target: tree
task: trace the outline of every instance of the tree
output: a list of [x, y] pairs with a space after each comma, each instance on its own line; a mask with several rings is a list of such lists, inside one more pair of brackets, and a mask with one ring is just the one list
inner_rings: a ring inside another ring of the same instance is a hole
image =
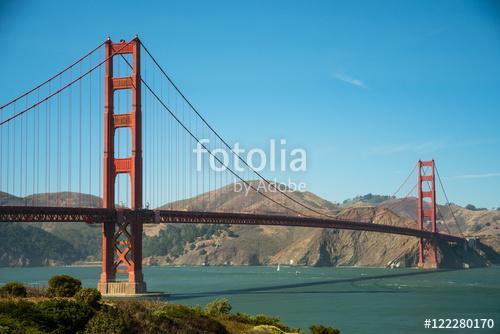
[[25, 286], [21, 283], [17, 282], [9, 282], [4, 285], [4, 286], [0, 288], [0, 295], [4, 295], [12, 297], [26, 297], [27, 293]]
[[77, 291], [81, 289], [81, 281], [68, 275], [56, 275], [51, 278], [48, 283], [49, 286], [47, 291], [49, 296], [56, 297], [73, 297]]
[[327, 327], [320, 325], [313, 325], [309, 327], [311, 334], [340, 334], [340, 331], [337, 329], [331, 327]]
[[92, 317], [86, 326], [84, 334], [99, 334], [103, 333], [112, 334], [124, 334], [133, 332], [132, 329], [134, 324], [128, 315], [114, 307], [111, 307], [106, 305]]
[[469, 210], [476, 211], [477, 209], [474, 205], [470, 204], [468, 204], [464, 207]]
[[487, 208], [477, 207], [471, 204], [468, 204], [465, 208], [469, 210], [476, 211], [483, 211], [487, 210]]
[[97, 289], [93, 288], [83, 288], [76, 292], [75, 297], [76, 300], [85, 304], [89, 305], [93, 307], [97, 307], [99, 304], [100, 299], [101, 301], [101, 294]]
[[88, 321], [94, 315], [95, 311], [89, 306], [85, 304], [71, 300], [58, 298], [41, 301], [34, 306], [42, 315], [44, 326], [48, 328], [50, 333], [77, 333], [84, 329]]
[[232, 307], [230, 304], [229, 300], [225, 298], [220, 298], [222, 299], [216, 299], [213, 301], [208, 303], [205, 307], [205, 313], [210, 316], [218, 316], [227, 314], [231, 311]]

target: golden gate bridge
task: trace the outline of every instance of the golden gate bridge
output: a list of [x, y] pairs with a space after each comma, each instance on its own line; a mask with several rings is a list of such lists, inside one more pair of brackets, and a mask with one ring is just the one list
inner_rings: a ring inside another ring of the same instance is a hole
[[[441, 241], [464, 244], [465, 237], [437, 231], [436, 178], [441, 182], [434, 160], [419, 161], [404, 183], [417, 171], [418, 219], [414, 228], [363, 221], [343, 219], [322, 208], [314, 207], [268, 180], [247, 161], [235, 152], [186, 97], [140, 39], [136, 36], [133, 40], [114, 43], [109, 38], [73, 63], [28, 91], [0, 107], [0, 191], [17, 199], [15, 206], [3, 201], [0, 207], [0, 222], [82, 222], [102, 225], [102, 269], [98, 288], [104, 294], [139, 294], [147, 291], [142, 271], [142, 244], [143, 224], [178, 223], [296, 226], [378, 232], [417, 237], [419, 244], [419, 266], [438, 268], [437, 243]], [[265, 212], [225, 212], [220, 207], [224, 194], [222, 189], [235, 182], [240, 182], [268, 203]], [[196, 170], [191, 154], [197, 145], [202, 146], [220, 169], [215, 171], [204, 164], [201, 170]], [[204, 209], [183, 208], [183, 200], [205, 193], [208, 198]], [[271, 194], [256, 187], [252, 179], [262, 181], [276, 192]], [[232, 153], [227, 161], [215, 153], [222, 147]], [[243, 165], [243, 170], [232, 168], [235, 161]], [[119, 280], [119, 274], [129, 275], [126, 280]]]

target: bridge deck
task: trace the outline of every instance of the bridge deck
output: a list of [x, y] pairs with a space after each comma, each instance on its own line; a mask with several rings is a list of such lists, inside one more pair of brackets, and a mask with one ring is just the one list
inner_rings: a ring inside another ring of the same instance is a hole
[[376, 232], [419, 237], [427, 239], [437, 239], [455, 242], [464, 242], [463, 238], [446, 234], [404, 227], [341, 219], [265, 214], [235, 213], [162, 210], [149, 210], [143, 209], [139, 210], [121, 209], [89, 208], [43, 207], [15, 206], [0, 206], [0, 222], [83, 222], [91, 224], [112, 221], [116, 219], [117, 211], [122, 210], [125, 215], [132, 219], [137, 219], [146, 223], [183, 223], [206, 224], [270, 225], [275, 226], [292, 226], [339, 229]]

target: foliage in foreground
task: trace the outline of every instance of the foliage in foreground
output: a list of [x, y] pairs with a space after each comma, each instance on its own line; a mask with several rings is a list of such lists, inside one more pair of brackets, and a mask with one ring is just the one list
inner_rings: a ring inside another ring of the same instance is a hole
[[91, 306], [94, 307], [98, 307], [100, 301], [102, 297], [100, 292], [96, 289], [92, 288], [81, 288], [75, 295], [75, 299], [78, 301]]
[[221, 299], [217, 299], [207, 304], [204, 311], [208, 316], [212, 316], [213, 317], [229, 314], [232, 308], [230, 304], [228, 299], [223, 298]]
[[73, 297], [81, 288], [81, 281], [68, 275], [58, 275], [52, 277], [48, 282], [48, 289], [47, 291], [50, 297]]
[[[52, 277], [47, 292], [43, 297], [38, 294], [33, 298], [25, 299], [26, 295], [34, 297], [21, 283], [11, 282], [0, 288], [3, 293], [0, 299], [0, 333], [19, 334], [23, 333], [36, 334], [43, 333], [66, 334], [74, 333], [89, 334], [132, 334], [151, 333], [160, 334], [164, 333], [195, 334], [199, 333], [214, 334], [246, 333], [251, 334], [281, 334], [301, 331], [291, 329], [280, 322], [279, 318], [259, 314], [254, 316], [241, 313], [230, 313], [232, 307], [228, 299], [217, 299], [207, 304], [203, 310], [199, 305], [193, 307], [157, 301], [117, 301], [101, 300], [101, 294], [95, 289], [81, 287], [81, 281], [66, 275]], [[312, 334], [339, 334], [338, 330], [313, 324], [310, 328]]]
[[4, 286], [0, 288], [0, 296], [17, 297], [26, 297], [27, 295], [27, 291], [23, 284], [18, 282], [9, 282], [4, 285]]
[[261, 314], [254, 315], [254, 316], [243, 313], [238, 312], [234, 314], [229, 314], [225, 317], [230, 320], [254, 326], [272, 326], [277, 328], [285, 332], [290, 332], [295, 331], [287, 326], [281, 323], [280, 319], [278, 317], [274, 317]]
[[56, 333], [75, 333], [84, 329], [87, 323], [95, 312], [90, 306], [68, 299], [53, 298], [41, 301], [37, 303], [21, 299], [0, 300], [0, 333], [45, 333], [49, 332]]
[[313, 325], [309, 328], [312, 334], [340, 334], [340, 331], [336, 329], [329, 327], [325, 327], [321, 325]]

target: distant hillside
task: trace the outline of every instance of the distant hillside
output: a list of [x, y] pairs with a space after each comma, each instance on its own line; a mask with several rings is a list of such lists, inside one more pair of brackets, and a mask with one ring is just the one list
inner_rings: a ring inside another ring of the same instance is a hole
[[[147, 263], [156, 264], [168, 263], [183, 264], [285, 264], [289, 263], [305, 265], [351, 265], [384, 266], [394, 263], [409, 266], [415, 265], [417, 258], [417, 242], [415, 238], [385, 234], [339, 230], [331, 230], [304, 228], [263, 226], [259, 227], [247, 226], [230, 226], [228, 230], [211, 238], [199, 238], [195, 241], [186, 243], [183, 256], [158, 256], [147, 259]], [[358, 219], [383, 224], [414, 227], [416, 223], [410, 214], [411, 206], [402, 205], [401, 211], [406, 208], [407, 212], [396, 212], [382, 204], [392, 200], [389, 196], [371, 195], [361, 196], [356, 200], [350, 200], [340, 207], [311, 193], [289, 193], [292, 197], [324, 213], [350, 219]], [[205, 194], [173, 204], [175, 208], [185, 210], [212, 210], [217, 207], [221, 211], [234, 212], [253, 212], [286, 213], [285, 210], [254, 192], [250, 192], [247, 197], [244, 193], [234, 193], [234, 186], [230, 185], [209, 194]], [[479, 256], [462, 254], [461, 249], [451, 249], [446, 245], [442, 245], [441, 256], [443, 262], [451, 266], [461, 266], [463, 260], [472, 265], [483, 265], [488, 261]], [[285, 200], [286, 205], [306, 214], [314, 215], [290, 200]], [[270, 197], [283, 201], [279, 194], [267, 192]], [[392, 204], [398, 209], [398, 200], [393, 200]], [[498, 221], [494, 225], [498, 227]]]
[[[248, 192], [244, 191], [237, 191], [234, 185], [231, 184], [219, 189], [196, 196], [192, 198], [168, 204], [161, 207], [165, 209], [171, 207], [184, 210], [208, 211], [237, 212], [243, 212], [250, 213], [254, 212], [261, 213], [290, 214], [295, 214], [269, 200], [265, 199], [262, 195], [250, 189]], [[332, 214], [338, 212], [339, 208], [337, 205], [318, 196], [310, 192], [294, 192], [288, 191], [287, 194], [295, 200], [308, 206], [317, 211], [328, 214]], [[267, 196], [277, 201], [294, 210], [314, 215], [311, 211], [307, 211], [305, 208], [274, 190], [266, 192]], [[258, 181], [248, 181], [256, 188], [260, 185]]]
[[73, 207], [77, 206], [88, 207], [102, 207], [102, 199], [94, 195], [82, 194], [74, 192], [65, 192], [43, 193], [31, 195], [24, 197], [18, 197], [4, 192], [0, 192], [0, 206], [15, 206], [22, 205], [45, 206], [52, 206]]
[[[417, 242], [416, 238], [377, 233], [297, 227], [202, 225], [169, 224], [165, 225], [145, 225], [145, 235], [143, 245], [144, 262], [151, 265], [172, 264], [249, 265], [272, 264], [292, 264], [316, 266], [346, 265], [353, 266], [386, 266], [392, 264], [411, 267], [417, 263]], [[416, 226], [416, 199], [395, 199], [384, 196], [368, 194], [346, 202], [340, 206], [323, 199], [309, 192], [289, 192], [289, 196], [317, 211], [330, 215], [376, 223], [412, 227]], [[487, 255], [488, 259], [477, 254], [463, 254], [461, 249], [440, 245], [440, 255], [442, 262], [451, 266], [462, 266], [463, 261], [473, 266], [487, 264], [489, 260], [500, 264], [499, 241], [500, 211], [472, 211], [453, 205], [453, 211], [465, 235], [479, 236], [486, 245], [481, 254]], [[181, 210], [212, 211], [216, 209], [228, 212], [246, 212], [292, 214], [284, 209], [252, 191], [247, 194], [234, 191], [233, 184], [223, 188], [182, 201], [166, 204], [162, 208], [174, 207]], [[49, 232], [57, 241], [73, 245], [65, 250], [68, 259], [61, 260], [54, 256], [41, 261], [48, 264], [60, 261], [95, 261], [100, 259], [100, 228], [79, 223], [43, 223], [29, 224], [32, 229]], [[102, 203], [97, 197], [72, 193], [68, 194], [41, 194], [23, 199], [0, 192], [0, 203], [24, 203], [26, 199], [64, 204], [82, 202], [90, 206]], [[459, 231], [451, 222], [452, 214], [448, 207], [439, 206], [440, 217], [444, 217], [444, 223], [439, 223], [439, 230], [446, 231], [446, 227], [455, 235]], [[29, 265], [40, 260], [23, 261], [14, 259], [29, 258], [33, 253], [13, 253], [6, 249], [6, 254], [15, 261], [3, 262], [3, 265]], [[315, 215], [288, 198], [283, 202], [283, 197], [275, 192], [267, 192], [269, 196], [304, 214]], [[31, 248], [36, 249], [46, 247], [36, 241]], [[16, 237], [24, 244], [26, 237], [19, 233]], [[65, 195], [69, 195], [69, 200], [62, 202]]]
[[77, 253], [72, 244], [61, 239], [41, 229], [29, 226], [23, 226], [19, 224], [3, 223], [0, 226], [0, 266], [33, 266], [56, 265], [70, 264], [78, 259]]

